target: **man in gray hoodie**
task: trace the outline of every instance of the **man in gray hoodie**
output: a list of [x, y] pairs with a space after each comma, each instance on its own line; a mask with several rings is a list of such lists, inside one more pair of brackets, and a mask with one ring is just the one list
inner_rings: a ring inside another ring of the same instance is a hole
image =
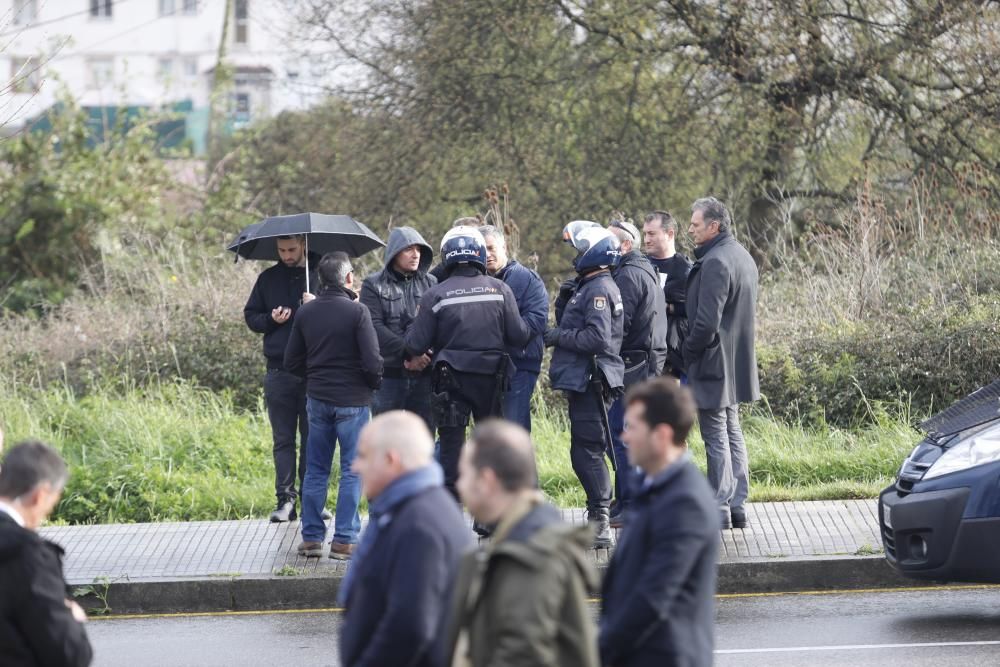
[[364, 279], [360, 299], [369, 310], [378, 337], [381, 354], [384, 360], [384, 373], [381, 387], [374, 396], [373, 414], [377, 415], [390, 410], [402, 409], [417, 413], [433, 432], [430, 401], [431, 389], [431, 358], [430, 351], [415, 357], [406, 352], [403, 337], [407, 326], [416, 314], [417, 307], [424, 293], [437, 283], [437, 279], [427, 273], [433, 258], [432, 248], [416, 230], [410, 227], [400, 227], [392, 230], [386, 246], [384, 269]]

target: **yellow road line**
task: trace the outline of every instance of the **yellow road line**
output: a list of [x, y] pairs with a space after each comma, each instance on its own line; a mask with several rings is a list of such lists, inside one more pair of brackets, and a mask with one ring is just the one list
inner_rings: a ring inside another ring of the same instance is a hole
[[[803, 596], [877, 594], [908, 592], [958, 591], [977, 590], [991, 590], [1000, 589], [1000, 585], [982, 584], [963, 585], [916, 586], [910, 587], [828, 590], [718, 594], [716, 599], [737, 599], [791, 596]], [[110, 620], [141, 619], [189, 618], [206, 617], [245, 616], [281, 614], [328, 613], [344, 612], [344, 608], [327, 608], [262, 610], [203, 612], [184, 612], [145, 614], [95, 615], [90, 617], [91, 621]], [[599, 603], [601, 598], [589, 598], [588, 603]]]

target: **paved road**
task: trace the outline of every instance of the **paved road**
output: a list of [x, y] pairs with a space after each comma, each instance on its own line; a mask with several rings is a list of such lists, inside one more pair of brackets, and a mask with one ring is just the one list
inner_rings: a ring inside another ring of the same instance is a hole
[[[847, 665], [968, 666], [1000, 664], [1000, 587], [990, 588], [953, 588], [925, 591], [914, 591], [735, 597], [719, 598], [716, 665], [725, 666]], [[241, 665], [308, 664], [312, 667], [337, 666], [336, 635], [341, 615], [335, 612], [295, 613], [95, 620], [88, 629], [97, 654], [96, 667], [153, 664], [168, 667], [220, 665]]]

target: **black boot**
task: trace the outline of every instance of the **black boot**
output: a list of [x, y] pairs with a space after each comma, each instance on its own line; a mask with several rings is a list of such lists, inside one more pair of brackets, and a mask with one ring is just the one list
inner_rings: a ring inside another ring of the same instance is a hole
[[596, 510], [588, 511], [587, 518], [588, 522], [594, 530], [594, 538], [593, 545], [595, 549], [600, 548], [610, 548], [612, 545], [612, 540], [608, 508], [601, 508]]

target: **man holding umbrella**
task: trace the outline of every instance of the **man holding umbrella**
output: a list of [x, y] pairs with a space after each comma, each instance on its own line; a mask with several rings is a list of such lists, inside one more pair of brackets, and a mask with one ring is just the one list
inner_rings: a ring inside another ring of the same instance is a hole
[[[306, 271], [307, 257], [305, 235], [278, 236], [276, 243], [280, 261], [259, 275], [244, 309], [245, 322], [252, 331], [263, 334], [263, 350], [267, 367], [264, 383], [264, 398], [272, 430], [277, 506], [270, 516], [271, 522], [284, 522], [296, 519], [295, 505], [298, 495], [295, 481], [297, 472], [300, 490], [305, 471], [308, 425], [304, 379], [288, 372], [284, 367], [283, 358], [295, 314], [302, 302], [312, 296], [306, 289]], [[299, 456], [296, 464], [296, 431], [300, 434]], [[314, 255], [313, 266], [319, 260]]]

